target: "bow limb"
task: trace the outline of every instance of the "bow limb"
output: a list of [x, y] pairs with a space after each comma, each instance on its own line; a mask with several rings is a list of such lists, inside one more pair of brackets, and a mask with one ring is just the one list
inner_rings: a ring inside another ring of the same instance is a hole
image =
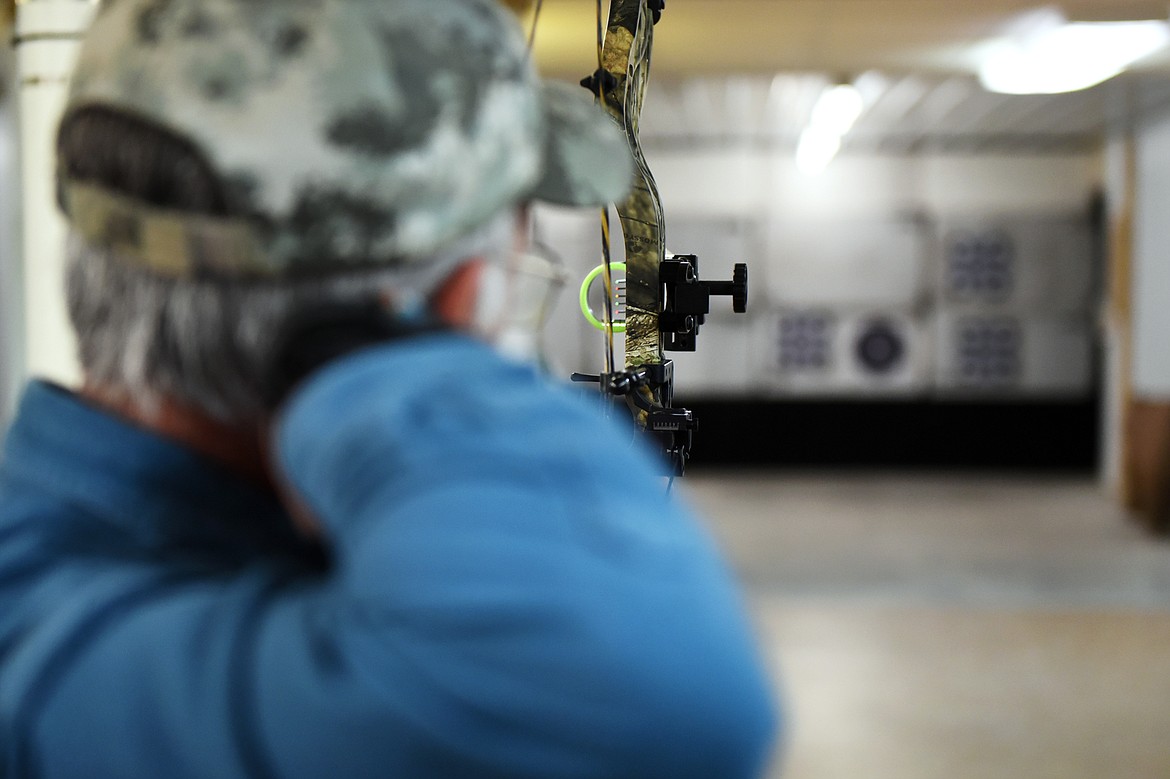
[[[663, 365], [665, 361], [659, 319], [664, 306], [660, 267], [666, 256], [663, 211], [657, 187], [645, 159], [638, 136], [639, 121], [650, 68], [654, 24], [661, 11], [661, 3], [650, 0], [613, 0], [601, 58], [602, 69], [609, 74], [603, 86], [602, 104], [623, 129], [635, 164], [633, 188], [626, 200], [616, 205], [622, 228], [626, 259], [626, 367], [632, 369]], [[652, 384], [643, 390], [647, 400], [656, 405], [669, 405], [670, 387]], [[641, 411], [640, 420], [645, 427], [645, 411]]]

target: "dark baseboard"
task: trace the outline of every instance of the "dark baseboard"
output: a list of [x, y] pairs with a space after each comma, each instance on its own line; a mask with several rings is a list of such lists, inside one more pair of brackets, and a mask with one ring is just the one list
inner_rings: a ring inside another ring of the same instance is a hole
[[717, 400], [677, 398], [676, 405], [693, 410], [697, 423], [691, 465], [696, 468], [731, 466], [778, 466], [798, 468], [864, 468], [1095, 471], [1099, 460], [1101, 443], [1099, 398], [1078, 400], [983, 402], [826, 400], [778, 401], [774, 399]]

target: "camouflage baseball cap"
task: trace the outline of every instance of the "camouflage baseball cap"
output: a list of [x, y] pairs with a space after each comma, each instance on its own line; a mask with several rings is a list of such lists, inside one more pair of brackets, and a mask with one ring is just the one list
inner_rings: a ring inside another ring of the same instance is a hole
[[622, 198], [631, 184], [631, 156], [618, 128], [582, 89], [541, 81], [534, 72], [517, 18], [494, 0], [104, 0], [81, 49], [63, 121], [82, 107], [106, 107], [145, 119], [191, 141], [225, 186], [229, 216], [213, 217], [163, 210], [81, 180], [60, 180], [62, 205], [75, 230], [91, 245], [114, 250], [131, 261], [168, 276], [272, 277], [373, 266], [409, 268], [513, 205], [532, 198], [570, 206], [599, 205]]

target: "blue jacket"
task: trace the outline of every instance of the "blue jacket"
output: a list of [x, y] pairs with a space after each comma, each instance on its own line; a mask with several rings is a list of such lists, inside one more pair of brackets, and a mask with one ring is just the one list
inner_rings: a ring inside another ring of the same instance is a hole
[[732, 578], [696, 521], [676, 499], [668, 499], [651, 459], [631, 443], [631, 425], [603, 418], [595, 404], [470, 340], [439, 334], [370, 349], [326, 367], [295, 394], [278, 423], [274, 456], [292, 488], [320, 519], [330, 546], [327, 559], [297, 538], [279, 502], [184, 448], [90, 407], [60, 388], [31, 384], [8, 437], [0, 477], [0, 778], [167, 779], [234, 777], [452, 779], [464, 777], [733, 779], [760, 775], [776, 730], [773, 698]]

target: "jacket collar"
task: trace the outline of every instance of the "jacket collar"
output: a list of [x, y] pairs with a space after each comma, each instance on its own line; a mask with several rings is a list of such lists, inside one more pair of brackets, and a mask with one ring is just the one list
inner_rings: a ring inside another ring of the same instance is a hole
[[275, 495], [247, 482], [190, 449], [90, 405], [71, 392], [44, 382], [33, 382], [27, 387], [4, 447], [3, 479], [6, 486], [30, 488], [42, 495], [81, 509], [78, 519], [117, 528], [147, 547], [214, 548], [233, 551], [244, 557], [281, 550], [303, 552], [309, 547], [297, 537], [288, 517]]

